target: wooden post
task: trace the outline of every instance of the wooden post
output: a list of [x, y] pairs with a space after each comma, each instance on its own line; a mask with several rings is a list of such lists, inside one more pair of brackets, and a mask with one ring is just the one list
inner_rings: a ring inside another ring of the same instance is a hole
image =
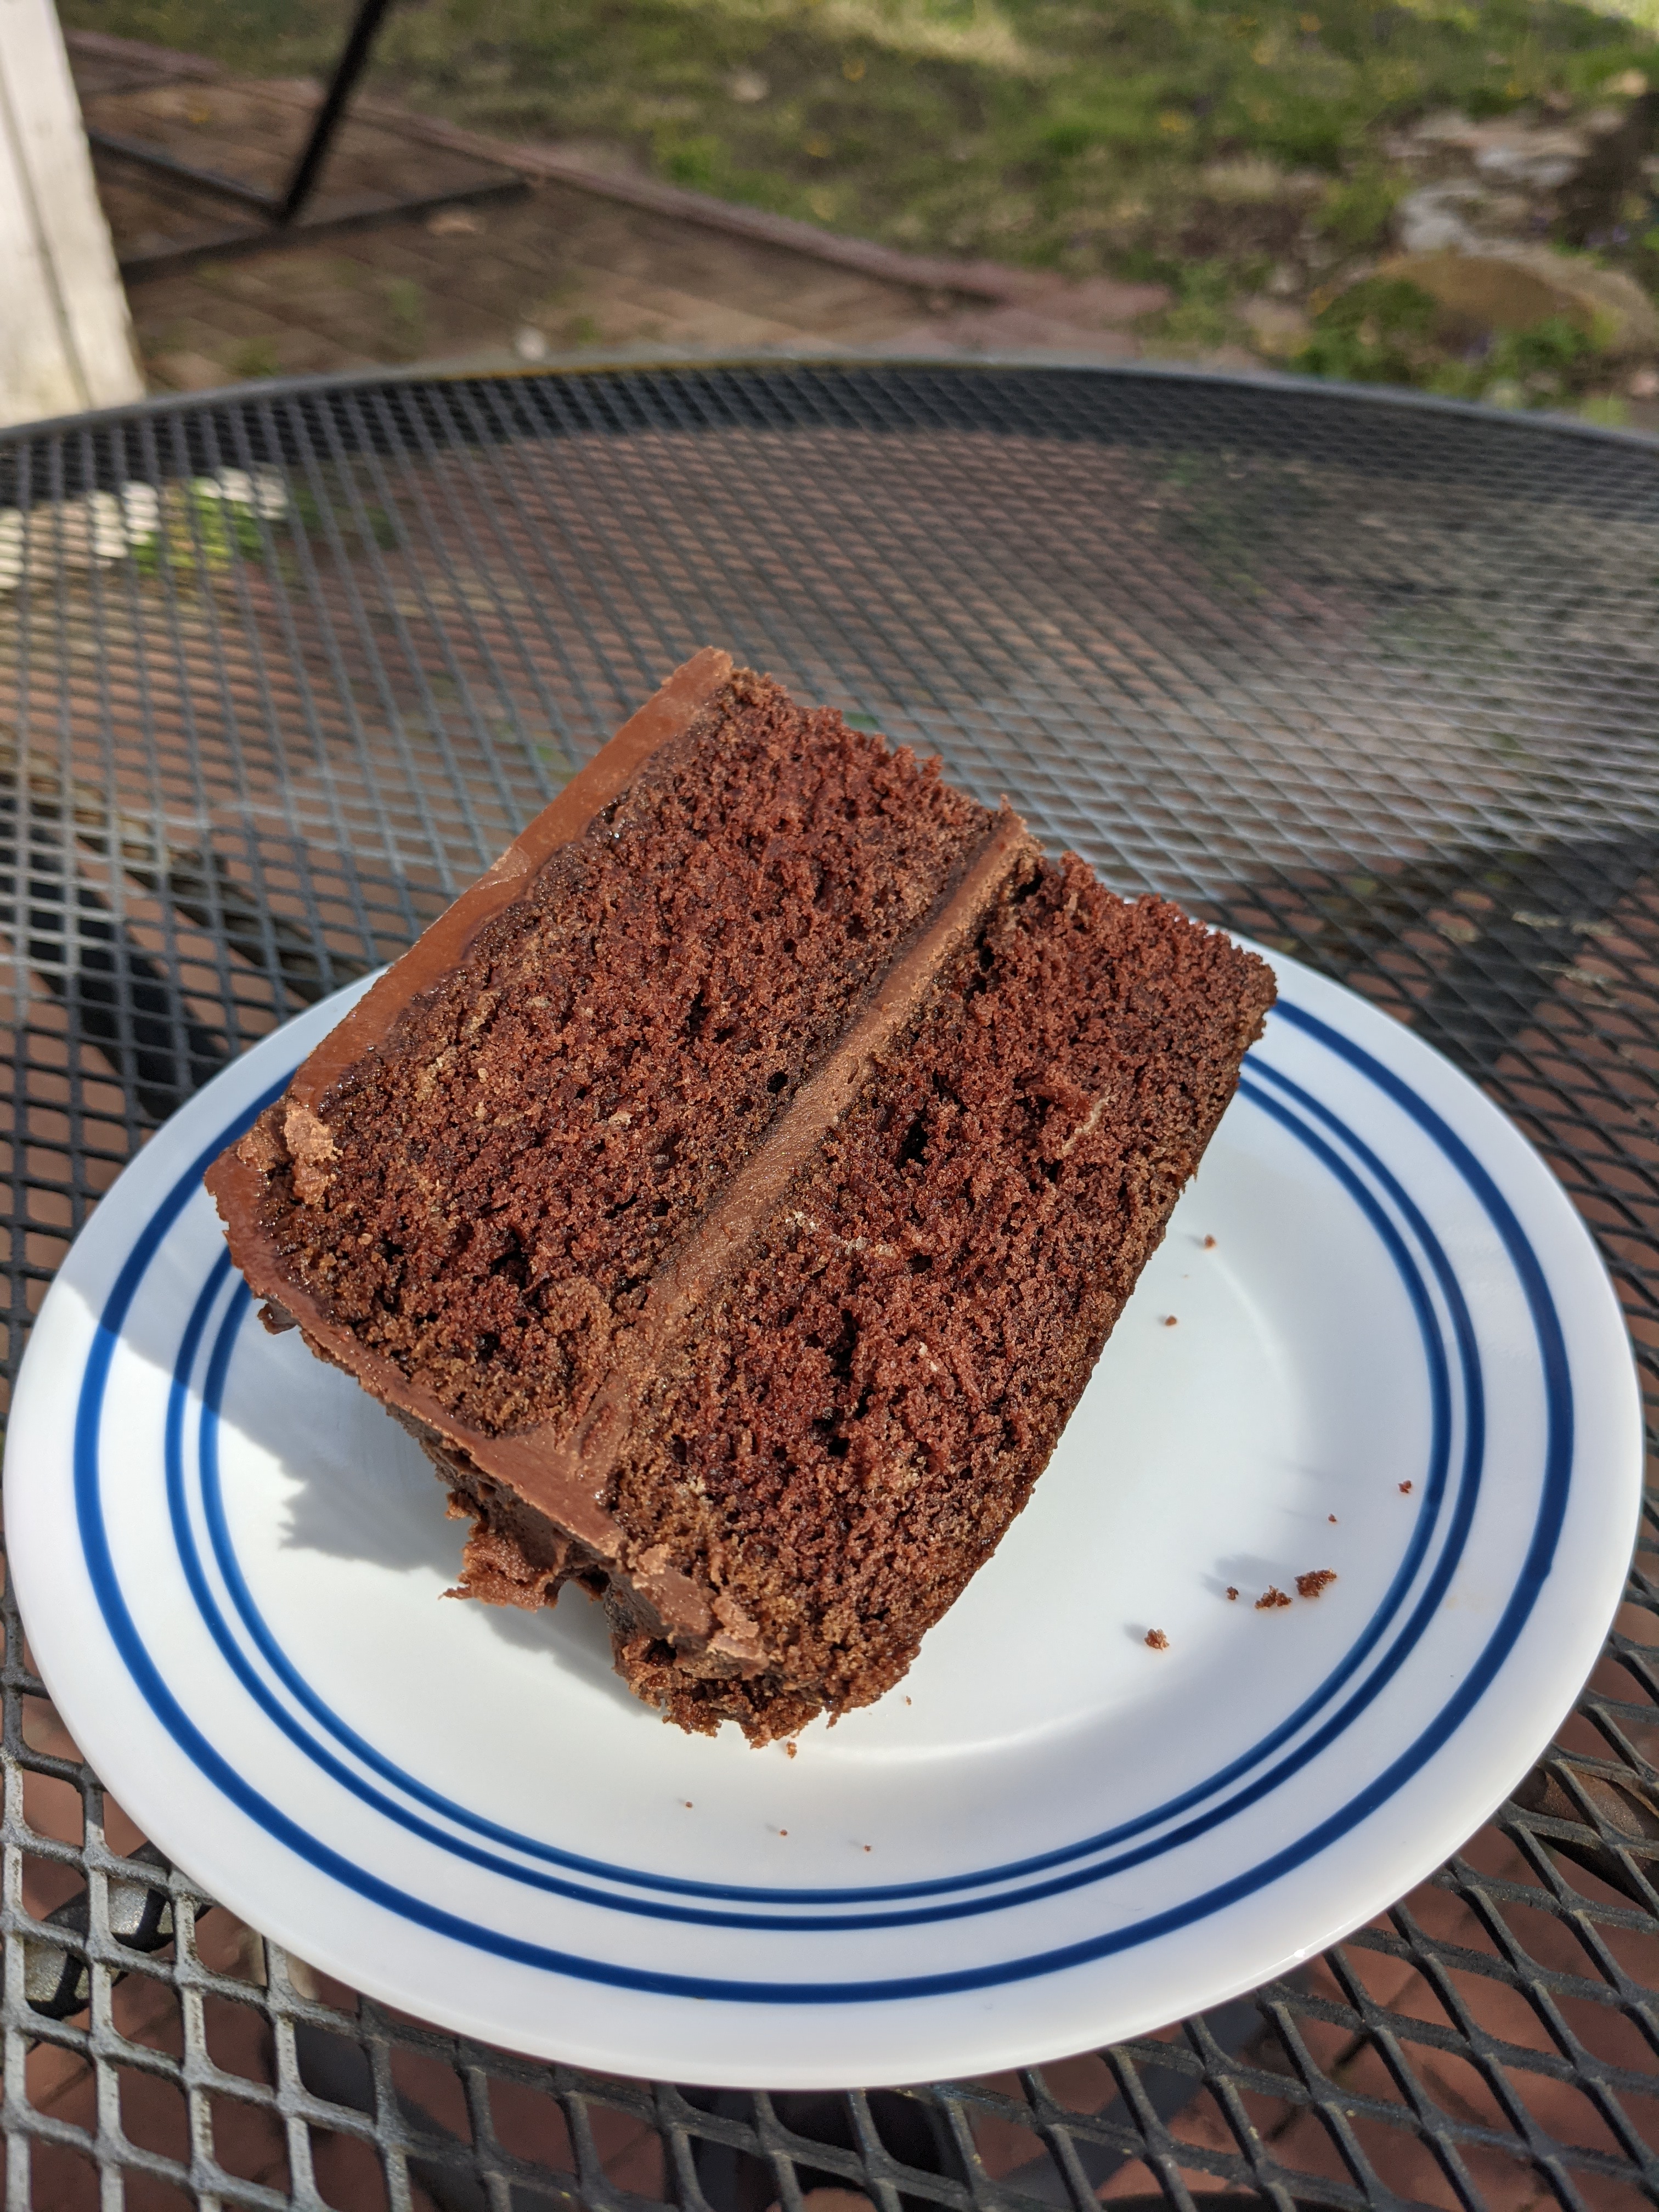
[[78, 105], [52, 0], [0, 0], [0, 425], [130, 402], [143, 396], [128, 314], [107, 226], [98, 200]]

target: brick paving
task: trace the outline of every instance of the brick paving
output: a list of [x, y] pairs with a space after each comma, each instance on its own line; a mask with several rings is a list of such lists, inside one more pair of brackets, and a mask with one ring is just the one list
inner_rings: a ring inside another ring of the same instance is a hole
[[[260, 376], [350, 371], [418, 362], [521, 362], [643, 350], [723, 353], [780, 349], [1038, 350], [1110, 360], [1139, 354], [1133, 320], [1168, 300], [1161, 288], [1061, 280], [962, 264], [975, 283], [957, 289], [951, 264], [927, 263], [842, 240], [811, 250], [716, 228], [722, 211], [689, 195], [629, 176], [638, 205], [532, 169], [545, 149], [500, 148], [369, 101], [359, 101], [342, 131], [306, 221], [283, 239], [248, 250], [249, 214], [231, 201], [183, 186], [109, 152], [94, 153], [100, 192], [124, 270], [146, 379], [154, 391], [199, 390]], [[89, 128], [161, 147], [174, 158], [269, 191], [282, 182], [301, 143], [317, 94], [305, 82], [234, 80], [196, 58], [88, 34], [70, 34], [71, 61]], [[457, 190], [502, 173], [495, 155], [522, 177], [520, 197], [343, 230], [341, 214], [405, 194]], [[786, 238], [802, 228], [743, 210], [724, 211], [733, 223]], [[170, 267], [165, 256], [217, 236], [225, 249]]]
[[[343, 233], [323, 228], [336, 210], [366, 196], [464, 186], [480, 165], [374, 122], [347, 125], [313, 211], [318, 230], [252, 252], [224, 252], [188, 267], [128, 273], [129, 296], [148, 382], [155, 391], [201, 389], [256, 376], [354, 370], [420, 361], [539, 358], [641, 348], [714, 351], [880, 344], [921, 333], [963, 304], [945, 292], [893, 283], [545, 179], [529, 179], [521, 197]], [[125, 64], [76, 51], [75, 67], [89, 126], [161, 145], [178, 158], [268, 188], [283, 177], [303, 135], [312, 94], [306, 87], [167, 78], [162, 66]], [[234, 204], [181, 186], [102, 152], [95, 158], [100, 195], [123, 261], [246, 225]]]

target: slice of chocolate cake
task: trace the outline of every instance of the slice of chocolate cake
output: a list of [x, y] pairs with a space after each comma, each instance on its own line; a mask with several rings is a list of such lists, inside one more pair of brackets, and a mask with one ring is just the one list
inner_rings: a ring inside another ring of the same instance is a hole
[[278, 1328], [297, 1323], [314, 1352], [350, 1370], [419, 1439], [468, 1519], [460, 1593], [533, 1607], [574, 1578], [605, 1601], [619, 1669], [641, 1696], [693, 1730], [734, 1719], [759, 1743], [890, 1688], [1022, 1507], [1226, 1104], [1273, 993], [1267, 966], [1158, 900], [1118, 900], [1078, 860], [1046, 860], [1011, 811], [982, 809], [922, 763], [708, 650], [682, 668], [302, 1064], [284, 1096], [208, 1173], [236, 1261]]

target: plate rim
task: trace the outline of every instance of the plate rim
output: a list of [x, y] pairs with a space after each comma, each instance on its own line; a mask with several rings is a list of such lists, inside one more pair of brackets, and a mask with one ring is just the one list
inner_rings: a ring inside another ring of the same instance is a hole
[[[1513, 1159], [1522, 1162], [1523, 1176], [1530, 1178], [1540, 1195], [1546, 1194], [1559, 1216], [1558, 1225], [1566, 1227], [1573, 1233], [1566, 1239], [1570, 1247], [1577, 1240], [1573, 1256], [1580, 1265], [1587, 1260], [1599, 1279], [1602, 1302], [1616, 1324], [1618, 1344], [1624, 1355], [1627, 1425], [1634, 1438], [1633, 1482], [1629, 1485], [1628, 1505], [1629, 1536], [1633, 1542], [1639, 1515], [1641, 1495], [1641, 1433], [1639, 1387], [1628, 1334], [1607, 1268], [1584, 1224], [1545, 1161], [1511, 1120], [1489, 1098], [1441, 1055], [1402, 1025], [1390, 1021], [1386, 1014], [1356, 993], [1335, 984], [1282, 955], [1270, 952], [1267, 956], [1281, 973], [1281, 981], [1299, 991], [1309, 988], [1316, 998], [1331, 993], [1340, 1007], [1358, 1012], [1362, 1030], [1374, 1023], [1386, 1025], [1372, 1033], [1402, 1049], [1407, 1062], [1420, 1054], [1424, 1057], [1418, 1066], [1430, 1065], [1440, 1072], [1441, 1080], [1449, 1079], [1460, 1098], [1474, 1103], [1477, 1120], [1483, 1129], [1495, 1137], [1498, 1131], [1504, 1133], [1498, 1149], [1507, 1143]], [[927, 1992], [905, 1990], [866, 1998], [862, 1993], [854, 1994], [845, 1986], [830, 1985], [805, 1997], [795, 1997], [786, 2002], [808, 2004], [814, 2008], [823, 2007], [841, 2012], [842, 2018], [850, 2018], [856, 2005], [871, 2001], [886, 2007], [912, 2005], [933, 1994], [956, 1996], [965, 1990], [986, 1986], [982, 1973], [963, 1984], [960, 1977], [953, 1975], [927, 1978], [932, 1986]], [[19, 1435], [28, 1437], [34, 1405], [34, 1394], [25, 1388], [35, 1344], [47, 1340], [40, 1325], [47, 1320], [51, 1303], [59, 1286], [55, 1282], [36, 1323], [36, 1333], [26, 1354], [20, 1376], [11, 1429], [7, 1441], [7, 1469], [10, 1472]], [[135, 1175], [141, 1184], [149, 1179], [160, 1154], [154, 1151], [155, 1139], [124, 1172], [76, 1242], [78, 1246], [83, 1245], [82, 1265], [105, 1238], [92, 1235], [99, 1222], [106, 1220], [105, 1209], [119, 1184]], [[1020, 1978], [1026, 1988], [1036, 1988], [1057, 1973], [1086, 1970], [1121, 1946], [1109, 1946], [1104, 1950], [1097, 1944], [1065, 1947], [1065, 1950], [1085, 1954], [1060, 1963], [1059, 1958], [1053, 1963], [1032, 1963], [1030, 1973]], [[1443, 1860], [1449, 1847], [1437, 1832], [1432, 1852], [1419, 1871], [1390, 1889], [1389, 1896], [1379, 1902], [1369, 1902], [1344, 1922], [1344, 1926], [1321, 1936], [1321, 1943], [1332, 1941], [1383, 1906]], [[412, 2008], [486, 2038], [492, 2040], [490, 2024], [474, 2016], [465, 2007], [447, 2008], [434, 2003], [433, 1992], [425, 1987], [413, 2001]], [[1426, 1764], [1461, 1728], [1515, 1647], [1516, 1638], [1524, 1634], [1526, 1623], [1524, 1616], [1514, 1637], [1464, 1711], [1449, 1724], [1440, 1742], [1419, 1764]], [[271, 1926], [279, 1916], [273, 1914], [263, 1897], [248, 1913], [232, 1898], [223, 1871], [219, 1869], [206, 1884], [210, 1894], [222, 1898], [255, 1926]], [[318, 1019], [327, 1008], [332, 1020], [337, 1020], [350, 999], [373, 979], [365, 978], [360, 985], [352, 986], [295, 1019], [308, 1028], [317, 1025]], [[1629, 1550], [1628, 1544], [1619, 1552], [1618, 1580], [1611, 1602], [1604, 1613], [1598, 1607], [1595, 1610], [1599, 1624], [1585, 1674], [1593, 1664], [1605, 1632], [1606, 1621], [1616, 1609], [1618, 1595], [1623, 1589], [1625, 1564]], [[372, 1995], [383, 1995], [389, 2002], [410, 2004], [410, 1992], [384, 1986], [379, 1990], [373, 1986], [373, 1977], [363, 1971], [360, 1962], [353, 1960], [349, 1977], [354, 1985]], [[1256, 1985], [1262, 1977], [1254, 1966], [1245, 1978], [1233, 1985], [1221, 1974], [1214, 1978], [1215, 1994], [1206, 1997], [1206, 2004], [1224, 2002], [1227, 1997]], [[822, 2066], [809, 2066], [804, 2073], [798, 2069], [789, 2070], [790, 2081], [799, 2081], [802, 2085], [840, 2086], [845, 2069], [826, 2072]], [[27, 1626], [32, 1619], [44, 1620], [44, 1614], [38, 1614], [33, 1599], [25, 1594], [35, 1582], [35, 1571], [25, 1564], [18, 1578], [19, 1596]], [[1584, 1677], [1583, 1672], [1576, 1676], [1563, 1698], [1559, 1711], [1551, 1708], [1548, 1728], [1538, 1739], [1540, 1746], [1547, 1742], [1562, 1715], [1570, 1709]], [[637, 2057], [596, 2058], [590, 2043], [580, 2039], [576, 2063], [619, 2063], [624, 2070], [638, 2070]], [[1006, 2056], [1008, 2047], [1006, 2034], [999, 2045], [1004, 2055], [1001, 2058], [978, 2058], [973, 2063], [1042, 2063], [1030, 2057], [1032, 2037], [1023, 2038], [1019, 2043], [1020, 2057], [1014, 2061]], [[9, 1510], [7, 1518], [14, 1523], [14, 1547], [19, 1534], [24, 1536], [19, 1559], [27, 1564], [30, 1555], [29, 1520], [27, 1505], [19, 1519]], [[289, 1023], [253, 1048], [256, 1053], [268, 1053], [273, 1059], [284, 1057], [281, 1042], [289, 1036], [295, 1025]], [[192, 1186], [189, 1169], [175, 1178], [174, 1189], [184, 1193], [156, 1240], [157, 1249], [164, 1239], [165, 1231], [189, 1198]], [[225, 1081], [227, 1078], [246, 1084], [250, 1070], [250, 1056], [246, 1056], [215, 1081]], [[49, 1691], [57, 1698], [52, 1676], [34, 1634], [29, 1637]], [[570, 2057], [572, 2046], [568, 2037], [557, 2037], [545, 2047], [544, 2056]], [[1492, 1805], [1502, 1802], [1502, 1790], [1491, 1804], [1484, 1804], [1462, 1833], [1468, 1833], [1492, 1810]], [[107, 1217], [106, 1236], [121, 1237], [118, 1207]], [[1042, 2055], [1048, 2057], [1059, 2056], [1065, 2051], [1076, 2047], [1068, 2031], [1066, 2039]], [[175, 1122], [193, 1111], [198, 1112], [208, 1093], [206, 1089], [184, 1109]], [[132, 1804], [134, 1795], [113, 1781], [109, 1785], [125, 1803]], [[732, 2000], [741, 2005], [753, 2003], [755, 1997], [734, 1989], [730, 1993]], [[1389, 1070], [1395, 1080], [1412, 1098], [1419, 1097], [1414, 1086], [1404, 1081], [1395, 1071]], [[1331, 1025], [1313, 1019], [1316, 1026], [1326, 1029], [1329, 1036], [1342, 1042], [1345, 1033]], [[136, 1244], [130, 1239], [125, 1247], [124, 1267], [130, 1266], [136, 1255]], [[745, 2075], [721, 2073], [717, 2078], [735, 2086], [743, 2086]], [[1348, 1046], [1387, 1071], [1389, 1063], [1376, 1061], [1376, 1055], [1365, 1053], [1364, 1046], [1353, 1047], [1348, 1039]], [[188, 1850], [179, 1853], [169, 1853], [181, 1867], [189, 1868], [191, 1856]], [[683, 2064], [677, 2063], [675, 2069], [681, 2079], [703, 2078], [694, 2069], [688, 2072]], [[307, 1955], [306, 1941], [302, 1934], [294, 1946], [301, 1955]], [[653, 1976], [646, 1985], [654, 1992], [662, 1986], [659, 1978]], [[1597, 1558], [1610, 1562], [1613, 1555], [1611, 1542]], [[70, 1276], [70, 1261], [67, 1257], [59, 1279], [66, 1281]], [[1401, 1867], [1421, 1854], [1402, 1854], [1398, 1864]], [[548, 1962], [555, 1972], [568, 1970], [556, 1962], [556, 1954]], [[1559, 1250], [1553, 1256], [1553, 1268], [1565, 1263]], [[69, 1712], [64, 1717], [78, 1742], [81, 1739]], [[1488, 1174], [1484, 1165], [1473, 1152], [1470, 1157], [1483, 1175]], [[1372, 1816], [1370, 1811], [1357, 1816], [1353, 1826], [1358, 1826]], [[44, 1354], [35, 1364], [33, 1371], [44, 1375]], [[683, 1992], [671, 1989], [661, 1989], [661, 1996], [678, 1996]], [[1280, 1015], [1289, 1015], [1292, 1012], [1288, 1002], [1281, 1002]], [[962, 2062], [952, 2058], [945, 2070], [957, 2070]], [[219, 1147], [217, 1144], [200, 1154], [203, 1161]], [[993, 1985], [1004, 1982], [1009, 1977], [993, 1974]], [[514, 2036], [515, 2047], [528, 2047], [521, 2036]], [[855, 1893], [860, 1899], [869, 1899], [873, 1893], [868, 1890]], [[931, 2061], [927, 2061], [927, 2071], [941, 2070]], [[1018, 1899], [996, 1899], [995, 1904], [1019, 1902]], [[1114, 2027], [1112, 2033], [1138, 2032]], [[1570, 1449], [1568, 1474], [1571, 1479], [1573, 1462]], [[994, 1872], [985, 1879], [996, 1880], [1005, 1877]], [[1080, 1853], [1091, 1848], [1088, 1844], [1076, 1847]], [[8, 1507], [15, 1506], [15, 1495], [9, 1495]], [[1530, 1251], [1530, 1242], [1522, 1231], [1522, 1239]], [[1602, 1579], [1611, 1583], [1611, 1565]], [[248, 1109], [247, 1119], [258, 1109], [256, 1104]], [[279, 1090], [286, 1080], [285, 1074], [274, 1088]], [[913, 2068], [906, 2078], [919, 2078]], [[1158, 2021], [1149, 2017], [1146, 2025], [1159, 2024]], [[1492, 1187], [1501, 1200], [1503, 1195], [1495, 1182]], [[1142, 1942], [1158, 1940], [1155, 1936], [1141, 1938]], [[1277, 1875], [1266, 1877], [1267, 1882], [1281, 1877]], [[150, 1219], [155, 1219], [156, 1209], [151, 1208]], [[1325, 1847], [1321, 1844], [1314, 1846], [1315, 1853]], [[1559, 1674], [1559, 1680], [1565, 1682], [1565, 1673]], [[1313, 1853], [1304, 1853], [1303, 1863]], [[289, 1939], [284, 1935], [277, 1939], [286, 1942]], [[25, 1477], [24, 1490], [27, 1498], [27, 1482]], [[778, 2072], [775, 2063], [772, 2073]]]
[[[605, 1863], [475, 1814], [393, 1763], [333, 1713], [275, 1639], [248, 1590], [223, 1520], [214, 1451], [209, 1441], [216, 1430], [225, 1366], [252, 1302], [245, 1285], [235, 1286], [219, 1316], [213, 1350], [204, 1355], [200, 1346], [231, 1268], [223, 1253], [199, 1291], [196, 1306], [204, 1328], [187, 1324], [174, 1366], [173, 1385], [176, 1403], [200, 1370], [201, 1407], [197, 1448], [195, 1493], [200, 1501], [219, 1575], [255, 1647], [295, 1698], [339, 1744], [406, 1796], [485, 1839], [574, 1874], [663, 1894], [760, 1905], [870, 1905], [989, 1888], [1087, 1859], [1186, 1814], [1238, 1782], [1289, 1743], [1341, 1693], [1397, 1621], [1435, 1545], [1451, 1455], [1451, 1393], [1431, 1440], [1430, 1472], [1424, 1486], [1424, 1506], [1390, 1586], [1338, 1661], [1296, 1709], [1226, 1765], [1162, 1803], [1073, 1844], [1055, 1846], [999, 1865], [902, 1883], [876, 1883], [846, 1889], [767, 1887], [705, 1881]], [[1341, 1162], [1325, 1162], [1336, 1167], [1354, 1196], [1364, 1198], [1375, 1226], [1390, 1231], [1382, 1240], [1409, 1290], [1413, 1277], [1424, 1305], [1428, 1293], [1413, 1257], [1373, 1200]], [[226, 1647], [219, 1626], [224, 1618], [211, 1593], [200, 1589], [190, 1563], [198, 1550], [187, 1516], [174, 1510], [175, 1537], [197, 1603], [222, 1650]], [[1420, 1595], [1409, 1636], [1403, 1634], [1364, 1683], [1371, 1697], [1379, 1692], [1409, 1656], [1427, 1626]], [[1429, 1577], [1441, 1587], [1460, 1563], [1468, 1531], [1450, 1531]], [[1412, 1203], [1389, 1170], [1356, 1133], [1338, 1121], [1346, 1139], [1408, 1207]], [[907, 1923], [902, 1915], [879, 1919], [848, 1917], [829, 1924], [848, 1929]], [[1478, 1483], [1474, 1438], [1467, 1440], [1459, 1491]], [[1001, 1910], [1029, 1900], [1032, 1893], [1000, 1892], [981, 1909]], [[1442, 1252], [1438, 1255], [1449, 1304], [1462, 1304], [1453, 1272]], [[1430, 1371], [1445, 1368], [1445, 1346], [1431, 1339], [1429, 1317], [1419, 1308], [1424, 1341], [1441, 1355]], [[232, 1656], [230, 1663], [258, 1703], [270, 1711], [269, 1697], [247, 1681], [248, 1670]], [[773, 1917], [760, 1924], [776, 1929], [817, 1928], [820, 1923]], [[1464, 1393], [1472, 1390], [1473, 1349], [1465, 1347]], [[1305, 1744], [1286, 1757], [1303, 1765], [1314, 1755], [1314, 1747]], [[1120, 1869], [1109, 1865], [1091, 1868], [1085, 1880], [1100, 1880]], [[169, 1438], [170, 1462], [182, 1462], [182, 1450]], [[1423, 1241], [1437, 1250], [1432, 1231], [1422, 1224]], [[498, 1864], [495, 1869], [516, 1877], [527, 1870]], [[629, 1905], [590, 1893], [584, 1901]], [[235, 1125], [228, 1125], [218, 1141], [231, 1141]], [[1343, 1717], [1346, 1727], [1356, 1715], [1352, 1700]], [[401, 1808], [391, 1808], [392, 1819], [402, 1819]], [[1304, 1107], [1318, 1105], [1304, 1094]], [[331, 1771], [326, 1758], [316, 1763]]]

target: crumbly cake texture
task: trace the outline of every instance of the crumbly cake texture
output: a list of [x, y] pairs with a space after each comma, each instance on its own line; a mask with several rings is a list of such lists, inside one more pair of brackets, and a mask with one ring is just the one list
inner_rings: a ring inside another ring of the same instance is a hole
[[273, 1175], [267, 1221], [298, 1278], [363, 1345], [384, 1352], [467, 1422], [499, 1433], [580, 1410], [661, 1257], [715, 1197], [936, 897], [981, 811], [931, 774], [829, 714], [800, 715], [776, 688], [739, 678], [698, 728], [650, 763], [601, 824], [555, 855], [451, 972], [404, 1014], [394, 1041], [354, 1067], [324, 1112], [332, 1150], [313, 1205]]
[[1024, 1504], [1223, 1109], [1273, 994], [1267, 966], [1158, 900], [1119, 901], [1076, 859], [1046, 860], [1010, 813], [981, 808], [912, 756], [708, 652], [686, 665], [300, 1071], [288, 1091], [209, 1172], [236, 1258], [277, 1328], [298, 1322], [313, 1350], [355, 1373], [421, 1441], [471, 1526], [458, 1595], [535, 1607], [574, 1578], [605, 1602], [619, 1670], [639, 1695], [690, 1730], [735, 1721], [757, 1743], [869, 1701], [893, 1685]]

